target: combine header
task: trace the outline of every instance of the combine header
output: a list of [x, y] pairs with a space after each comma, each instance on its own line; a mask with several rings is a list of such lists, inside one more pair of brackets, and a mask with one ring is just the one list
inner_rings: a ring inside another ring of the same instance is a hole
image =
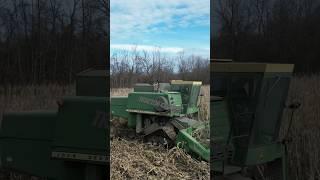
[[211, 62], [211, 107], [211, 162], [212, 174], [216, 180], [224, 179], [239, 180], [245, 179], [264, 180], [287, 180], [285, 144], [283, 140], [279, 139], [279, 131], [281, 123], [283, 109], [287, 107], [298, 107], [296, 106], [285, 106], [291, 76], [294, 66], [290, 64], [239, 63], [228, 62]]
[[146, 141], [156, 144], [169, 145], [167, 146], [177, 145], [183, 148], [188, 152], [196, 156], [208, 161], [210, 152], [209, 147], [209, 132], [207, 132], [207, 136], [204, 141], [208, 141], [207, 145], [198, 141], [194, 134], [200, 130], [205, 131], [207, 125], [197, 120], [197, 115], [199, 110], [198, 103], [200, 91], [202, 83], [195, 81], [172, 80], [171, 83], [160, 83], [155, 86], [148, 84], [136, 84], [134, 88], [134, 92], [129, 93], [129, 95], [125, 97], [111, 97], [111, 109], [113, 117], [119, 117], [124, 118], [128, 121], [126, 127], [122, 129], [120, 128], [116, 129], [118, 135], [129, 134], [133, 137], [142, 137]]

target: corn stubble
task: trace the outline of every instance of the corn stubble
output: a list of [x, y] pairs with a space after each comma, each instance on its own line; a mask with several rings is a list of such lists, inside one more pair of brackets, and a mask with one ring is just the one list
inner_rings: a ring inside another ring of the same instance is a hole
[[111, 179], [181, 179], [209, 179], [209, 173], [208, 164], [204, 162], [197, 161], [192, 158], [181, 149], [177, 148], [167, 149], [163, 147], [153, 146], [145, 144], [140, 142], [134, 141], [129, 141], [122, 139], [114, 139], [111, 143]]

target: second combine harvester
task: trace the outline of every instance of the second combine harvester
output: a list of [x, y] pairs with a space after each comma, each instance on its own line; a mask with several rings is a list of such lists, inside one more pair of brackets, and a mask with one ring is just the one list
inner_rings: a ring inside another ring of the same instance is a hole
[[[126, 126], [122, 129], [118, 128], [117, 133], [121, 135], [128, 135], [134, 137], [141, 137], [145, 140], [152, 143], [172, 146], [173, 145], [178, 145], [190, 153], [205, 160], [209, 161], [210, 152], [209, 147], [209, 132], [206, 133], [205, 129], [209, 130], [208, 124], [202, 122], [197, 120], [197, 116], [199, 109], [198, 105], [201, 85], [203, 83], [196, 81], [191, 81], [173, 80], [169, 83], [159, 83], [155, 86], [148, 84], [136, 84], [133, 91], [128, 96], [111, 98], [111, 112], [113, 116], [123, 118], [127, 120]], [[202, 140], [198, 139], [193, 135], [202, 130], [204, 139]]]

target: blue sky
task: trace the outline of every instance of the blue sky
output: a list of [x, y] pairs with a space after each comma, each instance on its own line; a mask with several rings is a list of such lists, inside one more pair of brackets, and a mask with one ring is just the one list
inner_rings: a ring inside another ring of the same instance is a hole
[[174, 55], [182, 51], [187, 55], [190, 54], [199, 55], [208, 58], [210, 53], [210, 0], [141, 0], [111, 0], [111, 54], [115, 51], [125, 49], [130, 50], [134, 47], [136, 47], [140, 50], [152, 51], [156, 48], [162, 52], [167, 54]]

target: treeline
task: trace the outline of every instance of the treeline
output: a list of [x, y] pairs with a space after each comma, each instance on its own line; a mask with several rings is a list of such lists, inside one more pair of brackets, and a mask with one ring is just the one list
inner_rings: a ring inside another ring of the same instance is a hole
[[125, 50], [116, 52], [112, 54], [110, 61], [110, 74], [111, 72], [110, 84], [112, 88], [116, 88], [131, 87], [136, 83], [147, 83], [164, 82], [168, 82], [173, 79], [190, 80], [202, 81], [204, 85], [210, 83], [210, 72], [209, 59], [203, 58], [199, 56], [191, 55], [186, 56], [183, 52], [178, 54], [175, 56], [167, 56], [159, 51], [156, 50], [152, 52], [143, 51], [139, 51], [132, 49], [134, 50]]
[[0, 0], [0, 84], [25, 83], [40, 83], [55, 82], [68, 83], [72, 82], [74, 78], [74, 74], [83, 69], [96, 64], [108, 64], [109, 54], [109, 47], [107, 47], [109, 40], [109, 5], [108, 0]]
[[215, 27], [218, 32], [211, 37], [211, 58], [231, 58], [236, 61], [276, 62], [287, 63], [294, 63], [296, 72], [319, 72], [320, 68], [320, 53], [319, 49], [320, 45], [320, 0], [249, 0], [245, 1], [233, 0], [213, 0], [212, 19], [215, 22]]

